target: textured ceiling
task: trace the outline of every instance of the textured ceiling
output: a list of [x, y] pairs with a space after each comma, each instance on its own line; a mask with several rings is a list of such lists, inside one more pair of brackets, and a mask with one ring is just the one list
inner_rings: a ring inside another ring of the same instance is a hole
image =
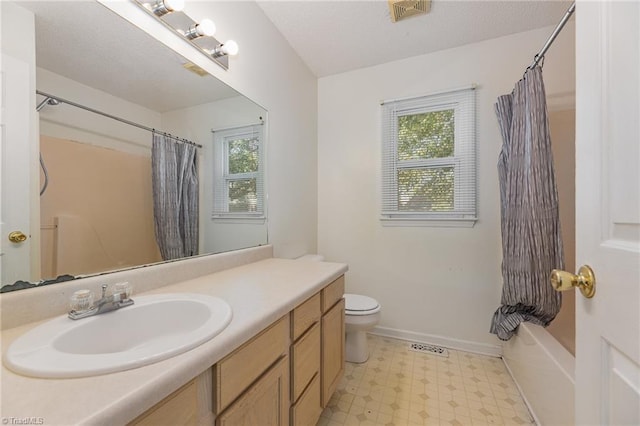
[[[336, 1], [316, 1], [310, 0], [288, 1], [273, 1], [259, 0], [258, 4], [316, 76], [320, 77], [454, 47], [524, 31], [557, 24], [570, 5], [571, 1], [547, 1], [525, 0], [486, 1], [432, 0], [430, 14], [415, 16], [392, 24], [386, 0]], [[531, 52], [532, 59], [537, 52]]]
[[[411, 17], [396, 23], [391, 22], [386, 0], [330, 1], [299, 0], [295, 1], [261, 1], [257, 3], [314, 73], [320, 77], [541, 27], [556, 24], [570, 5], [568, 1], [538, 1], [532, 0], [486, 1], [432, 0], [430, 14]], [[239, 95], [235, 91], [211, 76], [200, 77], [183, 69], [184, 59], [96, 2], [78, 1], [19, 1], [21, 6], [34, 11], [36, 19], [37, 66], [159, 112], [163, 112]]]
[[109, 93], [115, 96], [159, 112], [164, 112], [210, 102], [215, 100], [238, 96], [238, 93], [212, 76], [201, 77], [183, 68], [184, 59], [173, 51], [118, 16], [97, 2], [75, 1], [68, 2], [48, 1], [29, 2], [23, 1], [19, 5], [33, 11], [36, 17], [36, 61], [38, 66], [86, 85]]

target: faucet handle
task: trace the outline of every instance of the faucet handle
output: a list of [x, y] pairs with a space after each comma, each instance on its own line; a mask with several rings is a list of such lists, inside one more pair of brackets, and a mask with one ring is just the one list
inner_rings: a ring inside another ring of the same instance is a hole
[[104, 284], [101, 286], [102, 290], [101, 298], [104, 299], [106, 297], [106, 293], [108, 286], [107, 284]]
[[121, 294], [124, 300], [129, 300], [132, 294], [132, 286], [128, 283], [130, 282], [121, 282], [115, 284], [115, 288], [114, 293], [119, 294]]
[[89, 309], [93, 306], [93, 295], [91, 291], [87, 289], [82, 289], [74, 292], [71, 298], [70, 306], [71, 310], [76, 312], [85, 311]]

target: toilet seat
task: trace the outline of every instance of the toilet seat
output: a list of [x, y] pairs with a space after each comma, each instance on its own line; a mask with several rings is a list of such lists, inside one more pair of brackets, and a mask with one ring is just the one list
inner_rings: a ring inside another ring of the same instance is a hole
[[345, 315], [353, 315], [357, 316], [370, 315], [374, 314], [380, 311], [380, 306], [376, 300], [370, 297], [362, 295], [352, 294], [344, 294], [345, 302]]

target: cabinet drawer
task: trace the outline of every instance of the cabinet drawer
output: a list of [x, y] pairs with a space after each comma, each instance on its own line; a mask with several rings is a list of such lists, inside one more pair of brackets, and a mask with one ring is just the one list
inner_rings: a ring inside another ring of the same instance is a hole
[[316, 375], [309, 386], [295, 405], [291, 408], [291, 424], [295, 426], [315, 426], [322, 412], [320, 397], [320, 382], [319, 375]]
[[343, 275], [331, 283], [322, 290], [322, 312], [325, 313], [337, 302], [343, 297], [345, 289], [345, 280]]
[[293, 310], [292, 319], [292, 337], [295, 342], [313, 323], [319, 320], [321, 313], [321, 302], [320, 293], [317, 293]]
[[320, 325], [317, 321], [314, 326], [297, 342], [292, 347], [292, 373], [291, 398], [292, 402], [296, 402], [311, 380], [320, 370], [321, 351], [320, 338]]
[[223, 413], [216, 418], [215, 426], [237, 426], [241, 425], [252, 426], [264, 425], [289, 426], [289, 359], [286, 355]]
[[220, 413], [261, 375], [282, 355], [287, 354], [290, 340], [289, 315], [286, 315], [254, 338], [226, 357], [214, 366], [215, 397], [214, 398], [216, 415]]
[[169, 396], [152, 408], [129, 424], [131, 426], [155, 426], [192, 425], [196, 425], [197, 409], [197, 390], [196, 381], [193, 380]]

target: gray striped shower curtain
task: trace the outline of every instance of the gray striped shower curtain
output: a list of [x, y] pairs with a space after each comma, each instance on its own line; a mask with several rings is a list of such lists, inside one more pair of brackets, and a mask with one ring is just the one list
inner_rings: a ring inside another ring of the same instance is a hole
[[546, 326], [556, 317], [561, 305], [561, 295], [551, 287], [549, 277], [552, 269], [563, 269], [564, 265], [558, 202], [546, 106], [545, 92], [541, 67], [536, 67], [527, 71], [524, 78], [518, 82], [511, 94], [500, 96], [495, 106], [503, 141], [498, 163], [501, 204], [502, 262], [503, 287], [500, 307], [495, 311], [489, 331], [503, 340], [508, 340], [521, 322], [526, 321]]
[[183, 143], [178, 143], [165, 135], [154, 133], [152, 149], [152, 181], [154, 208], [154, 224], [156, 239], [163, 260], [171, 260], [198, 254], [199, 201], [197, 155], [195, 146]]

